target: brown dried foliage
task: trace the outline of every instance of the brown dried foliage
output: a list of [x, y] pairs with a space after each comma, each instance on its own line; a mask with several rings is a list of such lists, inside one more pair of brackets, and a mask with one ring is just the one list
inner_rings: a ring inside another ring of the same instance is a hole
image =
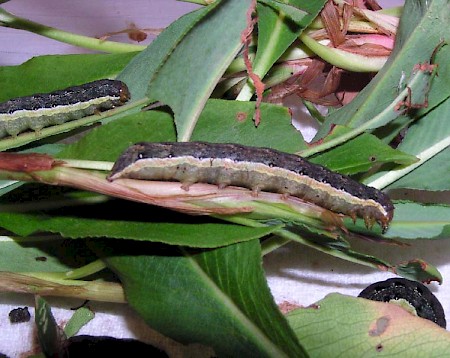
[[[328, 64], [317, 58], [303, 60], [304, 65], [308, 66], [307, 69], [296, 73], [286, 81], [271, 88], [271, 92], [264, 97], [264, 101], [279, 103], [286, 97], [294, 94], [313, 103], [330, 106], [340, 106], [349, 102], [371, 79], [371, 74], [351, 74], [357, 80], [349, 81], [349, 72]], [[329, 0], [324, 7], [320, 16], [325, 29], [315, 31], [311, 36], [316, 40], [329, 39], [333, 47], [353, 53], [374, 56], [388, 56], [392, 50], [378, 44], [365, 43], [361, 44], [357, 41], [359, 34], [348, 34], [350, 21], [354, 13], [354, 7], [362, 9], [377, 10], [382, 9], [375, 0], [354, 0], [351, 5], [337, 6], [333, 1]], [[356, 87], [356, 81], [360, 84]]]

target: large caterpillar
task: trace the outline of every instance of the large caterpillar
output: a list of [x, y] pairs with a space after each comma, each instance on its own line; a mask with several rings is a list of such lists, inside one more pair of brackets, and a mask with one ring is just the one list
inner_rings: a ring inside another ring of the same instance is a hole
[[176, 143], [138, 143], [125, 150], [115, 163], [108, 179], [112, 181], [121, 178], [141, 179], [145, 180], [180, 181], [186, 189], [192, 184], [197, 182], [213, 184], [223, 187], [231, 185], [248, 188], [254, 191], [265, 191], [291, 195], [338, 213], [342, 213], [354, 218], [362, 217], [369, 228], [376, 220], [385, 232], [393, 216], [394, 207], [388, 196], [377, 189], [363, 185], [346, 176], [331, 171], [319, 165], [311, 163], [298, 156], [267, 148], [250, 147], [236, 144], [219, 144], [200, 142], [180, 142]]
[[130, 98], [128, 88], [122, 81], [103, 79], [81, 85], [67, 88], [49, 93], [35, 94], [30, 96], [14, 98], [0, 104], [0, 138], [10, 135], [15, 136], [29, 129], [37, 131], [48, 126], [61, 124], [69, 121], [92, 115], [98, 112], [110, 109], [123, 104]]

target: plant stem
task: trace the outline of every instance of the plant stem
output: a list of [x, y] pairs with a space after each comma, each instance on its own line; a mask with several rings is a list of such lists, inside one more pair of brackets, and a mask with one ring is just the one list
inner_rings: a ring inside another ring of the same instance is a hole
[[[285, 19], [285, 15], [281, 12], [279, 12], [275, 25], [273, 26], [272, 33], [268, 42], [266, 45], [267, 47], [263, 53], [259, 52], [257, 53], [255, 62], [253, 62], [253, 73], [257, 76], [262, 80], [272, 65], [272, 60], [274, 49], [276, 46], [277, 39], [280, 37]], [[237, 96], [236, 100], [241, 101], [249, 101], [252, 97], [254, 93], [255, 88], [254, 87], [253, 81], [249, 78], [242, 89], [238, 96]]]
[[14, 15], [0, 8], [0, 24], [5, 27], [13, 28], [21, 30], [24, 30], [68, 44], [93, 50], [111, 53], [123, 53], [141, 51], [145, 48], [145, 46], [121, 43], [120, 42], [106, 41], [90, 37], [75, 34], [37, 23]]
[[388, 56], [365, 56], [334, 48], [329, 47], [320, 43], [309, 36], [304, 31], [298, 38], [312, 51], [325, 61], [333, 65], [346, 70], [354, 72], [378, 72], [383, 67], [387, 60]]
[[390, 171], [384, 175], [366, 184], [368, 185], [377, 188], [381, 189], [389, 185], [411, 172], [417, 168], [422, 165], [430, 159], [450, 146], [450, 137], [446, 137], [429, 148], [416, 155], [419, 161], [402, 169], [398, 170], [394, 170]]
[[103, 161], [78, 160], [74, 159], [61, 159], [64, 163], [63, 165], [66, 167], [95, 170], [107, 171], [111, 170], [114, 164], [113, 162]]
[[[401, 106], [401, 104], [405, 98], [408, 98], [408, 94], [417, 92], [422, 93], [424, 88], [426, 88], [435, 74], [435, 72], [429, 73], [425, 71], [417, 71], [412, 77], [405, 87], [390, 103], [384, 110], [369, 120], [358, 126], [334, 138], [317, 145], [312, 146], [308, 149], [301, 151], [296, 154], [307, 157], [332, 148], [344, 143], [349, 140], [358, 136], [366, 131], [380, 127], [388, 123], [403, 113]], [[351, 125], [349, 122], [347, 126]]]
[[29, 272], [24, 274], [45, 280], [51, 281], [55, 281], [60, 282], [60, 280], [75, 280], [92, 275], [108, 267], [99, 259], [88, 264], [83, 266], [76, 269], [65, 272]]
[[306, 100], [302, 100], [303, 104], [308, 111], [311, 116], [312, 117], [320, 124], [324, 123], [325, 119], [325, 118], [319, 111], [312, 102]]
[[122, 286], [117, 283], [98, 281], [59, 280], [45, 280], [24, 274], [9, 272], [0, 272], [0, 292], [11, 292], [37, 294], [44, 296], [53, 296], [77, 298], [106, 302], [126, 303], [124, 292]]

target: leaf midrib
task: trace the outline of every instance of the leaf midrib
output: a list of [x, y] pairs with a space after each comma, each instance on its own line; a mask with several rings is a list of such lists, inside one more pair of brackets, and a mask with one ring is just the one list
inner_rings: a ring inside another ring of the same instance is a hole
[[248, 332], [247, 337], [252, 337], [253, 342], [258, 346], [262, 347], [269, 356], [280, 357], [287, 357], [286, 353], [273, 343], [273, 341], [268, 338], [265, 333], [260, 330], [258, 326], [247, 317], [229, 296], [224, 293], [220, 288], [207, 274], [190, 254], [183, 249], [181, 249], [182, 253], [188, 260], [193, 270], [197, 273], [199, 278], [209, 287], [213, 297], [215, 296], [219, 302], [221, 302], [225, 305], [235, 318], [235, 323], [239, 324], [244, 331]]

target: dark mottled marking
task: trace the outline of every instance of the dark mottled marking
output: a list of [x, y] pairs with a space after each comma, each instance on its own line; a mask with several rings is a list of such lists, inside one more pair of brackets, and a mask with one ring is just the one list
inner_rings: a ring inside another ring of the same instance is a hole
[[321, 206], [335, 212], [346, 214], [354, 218], [358, 216], [363, 218], [369, 227], [377, 220], [385, 231], [393, 217], [394, 207], [388, 196], [376, 189], [354, 181], [350, 177], [333, 172], [319, 165], [311, 163], [298, 156], [267, 148], [250, 147], [234, 144], [219, 144], [200, 142], [189, 143], [139, 143], [128, 148], [116, 161], [109, 179], [128, 178], [149, 180], [180, 181], [186, 189], [191, 184], [199, 182], [215, 184], [221, 187], [231, 185], [243, 187], [256, 191], [266, 191], [292, 195]]

